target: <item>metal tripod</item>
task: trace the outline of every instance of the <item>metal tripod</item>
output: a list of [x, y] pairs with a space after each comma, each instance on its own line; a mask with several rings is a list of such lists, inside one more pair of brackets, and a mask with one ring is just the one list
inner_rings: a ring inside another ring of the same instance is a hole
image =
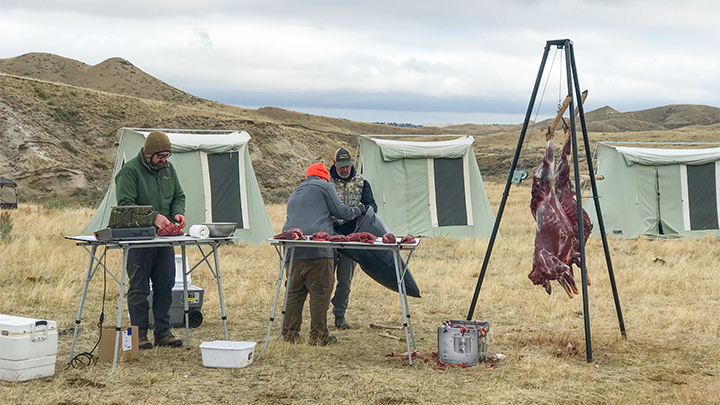
[[[520, 154], [539, 88], [550, 49], [554, 46], [560, 49], [565, 49], [568, 93], [571, 98], [570, 105], [570, 121], [575, 187], [577, 202], [578, 234], [581, 265], [581, 278], [587, 362], [593, 362], [592, 352], [588, 298], [583, 216], [582, 201], [582, 194], [578, 161], [578, 150], [575, 114], [575, 95], [581, 95], [572, 42], [568, 39], [546, 41], [544, 52], [512, 163], [509, 174], [481, 270], [468, 314], [467, 321], [472, 319], [489, 260], [497, 234], [509, 193], [510, 187]], [[615, 280], [597, 189], [583, 106], [581, 101], [578, 105], [579, 115], [593, 196], [610, 280], [620, 329], [622, 336], [626, 339], [626, 333]]]

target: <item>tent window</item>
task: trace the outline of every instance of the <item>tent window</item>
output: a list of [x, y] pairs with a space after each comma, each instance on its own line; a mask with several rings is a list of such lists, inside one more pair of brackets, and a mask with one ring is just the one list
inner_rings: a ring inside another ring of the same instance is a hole
[[433, 158], [435, 192], [438, 226], [463, 226], [467, 225], [467, 212], [466, 207], [464, 171], [462, 158], [451, 159], [447, 158]]
[[718, 229], [717, 195], [716, 184], [715, 162], [701, 165], [687, 165], [687, 180], [688, 202], [690, 225], [690, 230], [701, 230]]
[[243, 228], [241, 204], [240, 184], [239, 175], [239, 152], [230, 152], [232, 153], [208, 154], [207, 157], [211, 192], [212, 222], [234, 222], [238, 224], [238, 229]]

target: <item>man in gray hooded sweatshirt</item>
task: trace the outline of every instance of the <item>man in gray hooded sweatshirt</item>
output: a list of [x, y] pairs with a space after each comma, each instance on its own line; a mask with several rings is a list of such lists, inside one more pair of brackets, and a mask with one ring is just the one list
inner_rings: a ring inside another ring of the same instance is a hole
[[[336, 338], [329, 335], [327, 324], [327, 313], [334, 284], [333, 249], [326, 247], [319, 248], [296, 248], [290, 278], [287, 286], [288, 292], [285, 318], [282, 328], [282, 333], [285, 340], [296, 341], [299, 337], [302, 321], [302, 310], [308, 294], [310, 295], [310, 308], [311, 320], [310, 343], [316, 345], [327, 345], [336, 342]], [[332, 217], [351, 220], [365, 213], [366, 208], [362, 204], [351, 208], [342, 203], [333, 185], [329, 183], [329, 173], [322, 163], [315, 163], [307, 169], [306, 178], [290, 195], [287, 205], [287, 218], [282, 231], [298, 228], [306, 235], [311, 235], [316, 232], [334, 233]]]

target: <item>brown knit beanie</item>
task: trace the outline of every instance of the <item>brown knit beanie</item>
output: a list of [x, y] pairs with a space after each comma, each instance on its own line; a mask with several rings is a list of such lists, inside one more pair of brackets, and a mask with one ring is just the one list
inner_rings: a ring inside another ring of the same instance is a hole
[[168, 137], [165, 133], [161, 131], [156, 130], [149, 133], [147, 137], [144, 144], [143, 153], [144, 158], [149, 162], [152, 156], [157, 153], [162, 152], [169, 152], [171, 149], [171, 143]]

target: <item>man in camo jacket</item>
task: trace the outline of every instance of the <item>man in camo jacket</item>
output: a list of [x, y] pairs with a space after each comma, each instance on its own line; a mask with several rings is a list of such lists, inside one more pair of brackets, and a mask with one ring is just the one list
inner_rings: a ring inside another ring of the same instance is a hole
[[[336, 153], [333, 165], [330, 169], [330, 181], [335, 187], [339, 196], [343, 203], [351, 207], [356, 206], [360, 203], [371, 208], [377, 213], [377, 208], [370, 185], [361, 175], [356, 172], [350, 153], [345, 148], [340, 148]], [[335, 326], [339, 329], [347, 329], [351, 327], [345, 319], [345, 314], [348, 306], [350, 289], [356, 263], [351, 258], [336, 254], [336, 273], [337, 283], [334, 296], [331, 301], [333, 305], [333, 313], [335, 317]], [[346, 235], [354, 232], [358, 218], [349, 221], [333, 217], [335, 231], [339, 234]]]

